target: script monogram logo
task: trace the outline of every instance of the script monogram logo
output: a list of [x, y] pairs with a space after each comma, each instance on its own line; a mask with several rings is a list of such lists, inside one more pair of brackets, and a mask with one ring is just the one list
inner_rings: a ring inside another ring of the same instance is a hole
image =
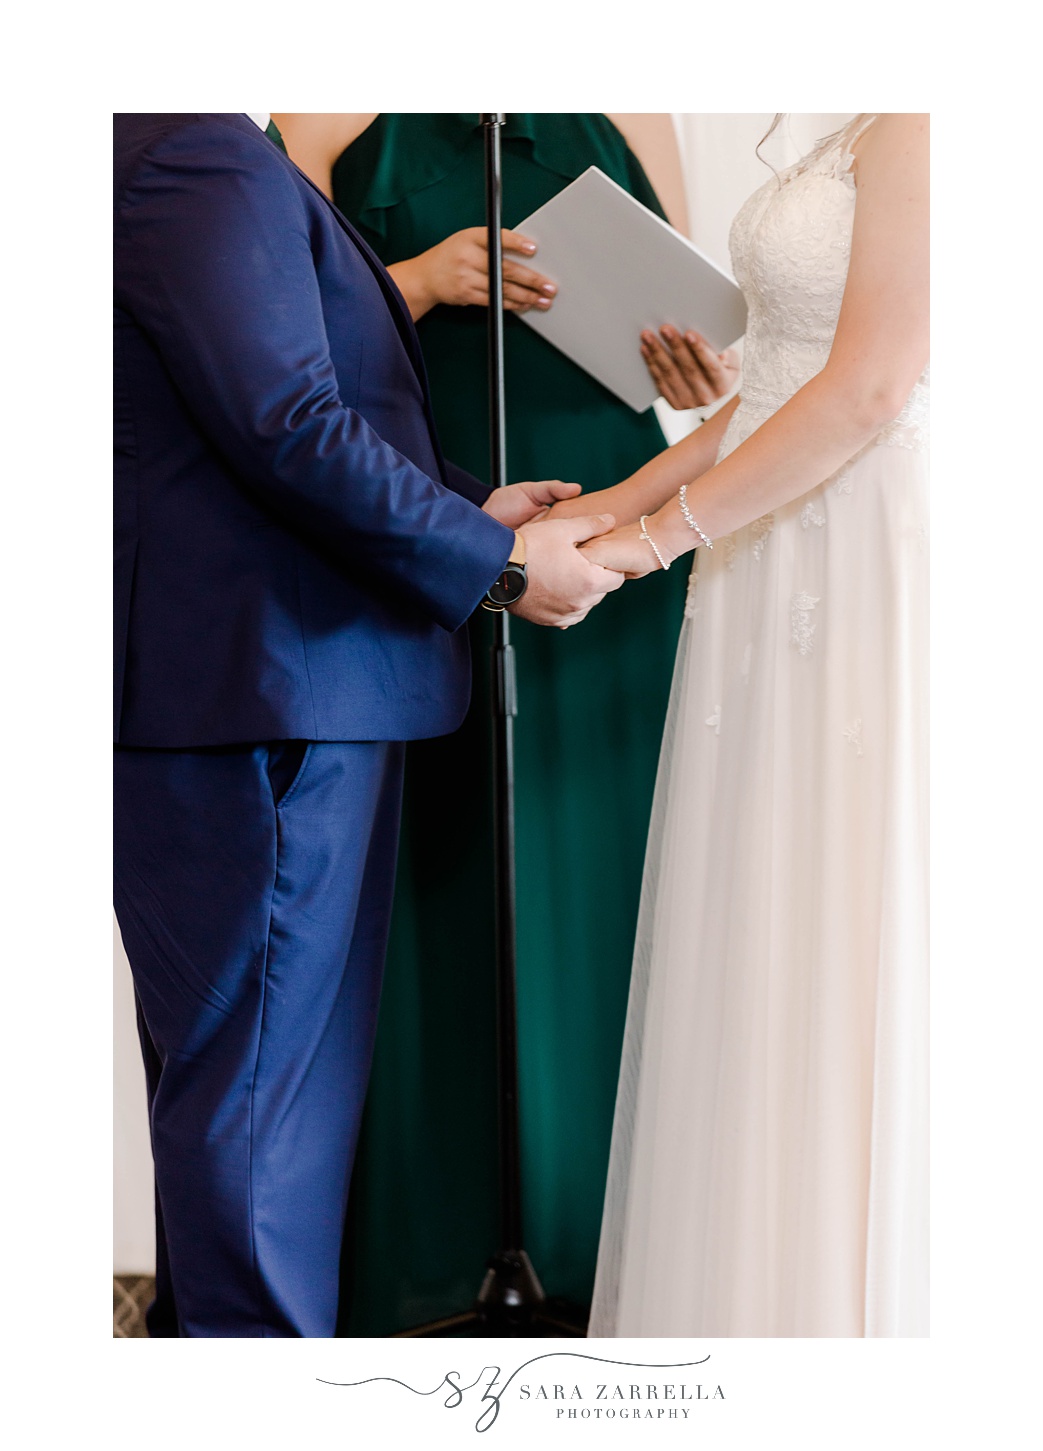
[[[447, 1410], [457, 1410], [463, 1405], [469, 1392], [482, 1388], [474, 1430], [480, 1433], [488, 1431], [497, 1421], [505, 1393], [525, 1370], [542, 1361], [567, 1359], [629, 1369], [652, 1370], [670, 1370], [689, 1369], [706, 1364], [710, 1356], [691, 1362], [661, 1363], [629, 1362], [572, 1352], [560, 1351], [534, 1357], [519, 1366], [503, 1379], [503, 1367], [487, 1365], [470, 1382], [462, 1383], [462, 1371], [449, 1369], [431, 1390], [422, 1390], [394, 1377], [377, 1376], [354, 1382], [338, 1382], [317, 1378], [321, 1384], [343, 1388], [353, 1388], [382, 1382], [397, 1385], [419, 1397], [435, 1397], [445, 1391], [441, 1404]], [[539, 1386], [535, 1397], [527, 1384], [520, 1399], [551, 1399], [543, 1385]], [[701, 1385], [695, 1398], [685, 1392], [687, 1387], [681, 1386], [681, 1397], [665, 1394], [665, 1400], [711, 1399], [703, 1394]], [[591, 1400], [606, 1400], [606, 1385], [598, 1385], [590, 1396]], [[572, 1388], [572, 1399], [585, 1399], [578, 1385]], [[555, 1398], [565, 1399], [563, 1386], [554, 1385]], [[640, 1402], [642, 1386], [629, 1386]], [[712, 1398], [723, 1398], [723, 1392], [718, 1385]], [[663, 1387], [664, 1392], [673, 1392], [675, 1388], [671, 1385]]]

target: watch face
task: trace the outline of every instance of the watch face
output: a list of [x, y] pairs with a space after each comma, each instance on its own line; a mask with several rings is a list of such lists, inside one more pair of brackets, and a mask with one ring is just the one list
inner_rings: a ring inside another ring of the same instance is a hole
[[520, 600], [527, 586], [526, 570], [523, 565], [508, 563], [501, 575], [488, 590], [488, 597], [495, 605], [508, 606]]

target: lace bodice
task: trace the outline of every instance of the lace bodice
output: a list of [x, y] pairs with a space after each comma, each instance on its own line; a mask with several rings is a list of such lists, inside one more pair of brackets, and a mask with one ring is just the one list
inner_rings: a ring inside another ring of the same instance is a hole
[[[747, 200], [731, 224], [730, 245], [733, 270], [745, 296], [748, 308], [740, 408], [732, 432], [743, 434], [776, 410], [825, 366], [833, 341], [848, 272], [855, 205], [852, 146], [875, 117], [862, 115], [822, 142], [805, 157], [768, 181]], [[926, 442], [928, 375], [925, 370], [898, 418], [873, 441], [919, 448]]]

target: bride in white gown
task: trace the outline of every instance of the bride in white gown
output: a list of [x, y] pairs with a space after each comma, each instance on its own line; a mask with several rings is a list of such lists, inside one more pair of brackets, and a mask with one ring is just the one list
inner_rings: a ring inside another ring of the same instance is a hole
[[701, 543], [677, 500], [684, 481], [690, 518], [714, 545], [699, 547], [679, 647], [652, 817], [591, 1321], [590, 1336], [890, 1336], [927, 1334], [927, 403], [927, 126], [923, 116], [861, 116], [751, 196], [732, 225], [732, 261], [749, 306], [741, 400], [621, 485], [581, 502], [635, 522], [587, 546], [599, 563], [640, 575]]

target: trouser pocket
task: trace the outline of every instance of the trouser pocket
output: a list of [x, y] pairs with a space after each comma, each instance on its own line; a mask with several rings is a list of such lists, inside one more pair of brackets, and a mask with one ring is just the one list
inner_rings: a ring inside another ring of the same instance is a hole
[[303, 776], [311, 749], [312, 742], [303, 740], [271, 742], [268, 747], [268, 772], [276, 808], [283, 806], [293, 794]]

